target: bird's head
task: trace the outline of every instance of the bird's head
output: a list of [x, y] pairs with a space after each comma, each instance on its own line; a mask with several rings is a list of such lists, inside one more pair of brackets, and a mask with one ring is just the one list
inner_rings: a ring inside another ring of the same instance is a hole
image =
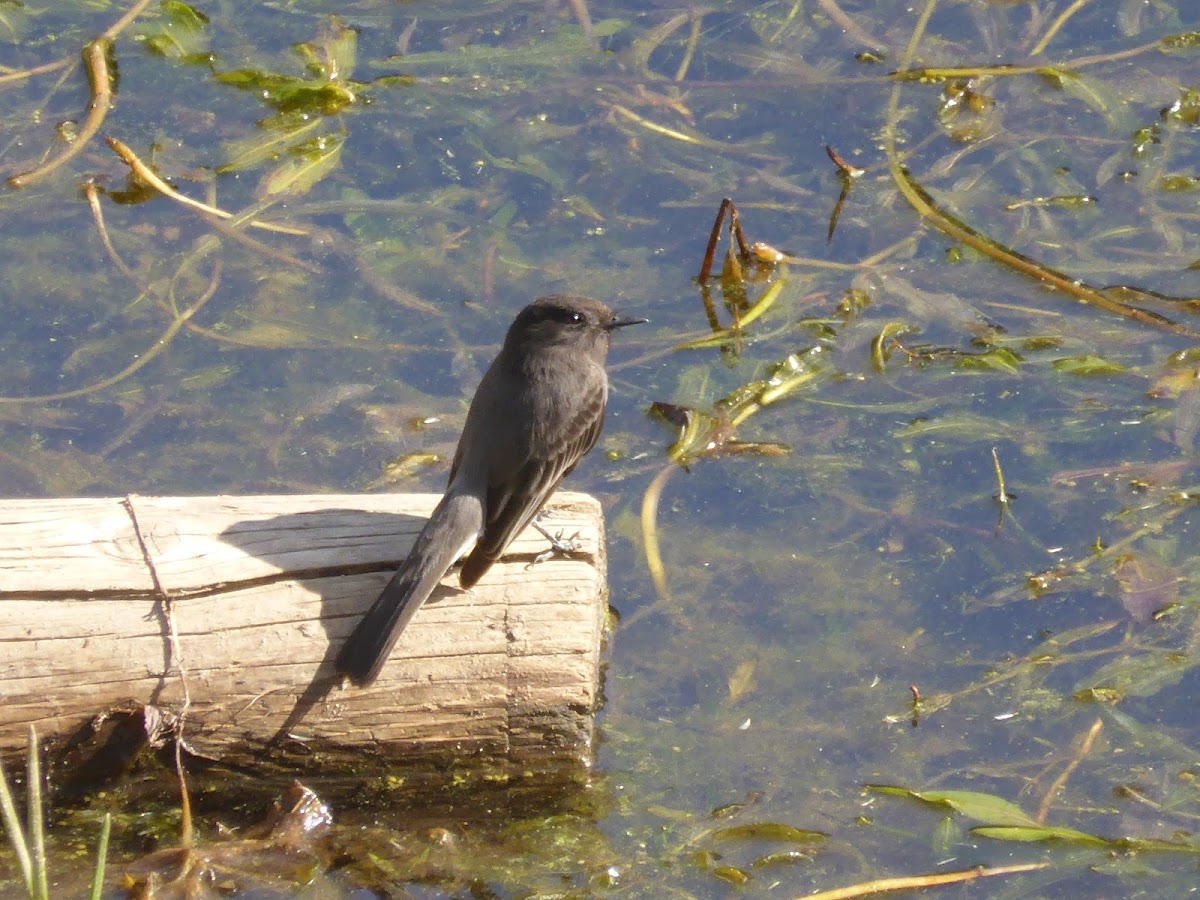
[[625, 318], [617, 315], [604, 302], [583, 296], [559, 294], [539, 298], [525, 307], [511, 325], [505, 340], [505, 349], [510, 352], [527, 353], [547, 349], [563, 348], [589, 355], [599, 350], [602, 356], [607, 351], [610, 333], [615, 329], [648, 321], [641, 318]]

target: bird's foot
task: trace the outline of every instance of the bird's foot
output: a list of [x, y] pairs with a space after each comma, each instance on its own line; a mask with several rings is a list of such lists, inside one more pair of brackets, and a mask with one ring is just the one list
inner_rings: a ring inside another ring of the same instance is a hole
[[537, 555], [532, 561], [530, 565], [535, 565], [557, 556], [568, 556], [582, 549], [582, 543], [578, 541], [581, 534], [578, 530], [569, 537], [564, 537], [561, 530], [552, 535], [535, 520], [531, 524], [551, 545], [549, 549]]

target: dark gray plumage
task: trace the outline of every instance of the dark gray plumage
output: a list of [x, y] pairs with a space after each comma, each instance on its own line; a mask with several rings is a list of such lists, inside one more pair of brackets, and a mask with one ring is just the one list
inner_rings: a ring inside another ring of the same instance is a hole
[[597, 441], [603, 424], [608, 387], [605, 365], [612, 330], [646, 320], [619, 318], [601, 301], [575, 295], [543, 296], [523, 309], [509, 328], [502, 349], [480, 381], [470, 407], [450, 472], [448, 488], [404, 562], [339, 652], [335, 669], [360, 686], [374, 682], [401, 632], [453, 564], [465, 555], [459, 581], [464, 588], [473, 587], [544, 505], [547, 499]]

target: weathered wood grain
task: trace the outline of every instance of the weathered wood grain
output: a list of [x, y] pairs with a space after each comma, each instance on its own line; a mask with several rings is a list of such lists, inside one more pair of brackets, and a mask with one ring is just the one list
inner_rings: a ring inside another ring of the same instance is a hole
[[[371, 747], [383, 757], [448, 749], [529, 756], [579, 754], [591, 740], [606, 592], [602, 512], [594, 497], [562, 492], [551, 501], [548, 529], [579, 534], [580, 554], [529, 566], [547, 543], [532, 529], [518, 538], [505, 558], [470, 592], [459, 590], [454, 572], [406, 630], [378, 681], [367, 690], [332, 683], [331, 666], [337, 648], [388, 579], [437, 501], [436, 495], [269, 496], [0, 501], [0, 753], [23, 749], [30, 723], [48, 740], [60, 739], [108, 708], [146, 703], [177, 714], [184, 704], [184, 676], [190, 698], [185, 738], [192, 750], [212, 757], [249, 756], [272, 742], [337, 750]], [[167, 597], [179, 644], [176, 658], [168, 628]]]

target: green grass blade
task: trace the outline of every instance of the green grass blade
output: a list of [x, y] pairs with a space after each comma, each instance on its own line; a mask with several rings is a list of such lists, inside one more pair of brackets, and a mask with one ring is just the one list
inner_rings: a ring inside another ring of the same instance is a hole
[[32, 865], [27, 844], [13, 800], [12, 794], [2, 764], [0, 764], [0, 809], [10, 844], [19, 862], [28, 896], [33, 897], [33, 884]]
[[105, 876], [106, 860], [111, 827], [111, 813], [106, 813], [103, 821], [101, 833], [97, 851], [97, 858], [89, 895], [89, 900], [101, 900]]
[[43, 800], [41, 786], [40, 756], [36, 732], [31, 724], [29, 732], [27, 776], [28, 805], [27, 809], [28, 829], [33, 848], [33, 866], [34, 890], [30, 895], [38, 900], [49, 900], [43, 812]]

